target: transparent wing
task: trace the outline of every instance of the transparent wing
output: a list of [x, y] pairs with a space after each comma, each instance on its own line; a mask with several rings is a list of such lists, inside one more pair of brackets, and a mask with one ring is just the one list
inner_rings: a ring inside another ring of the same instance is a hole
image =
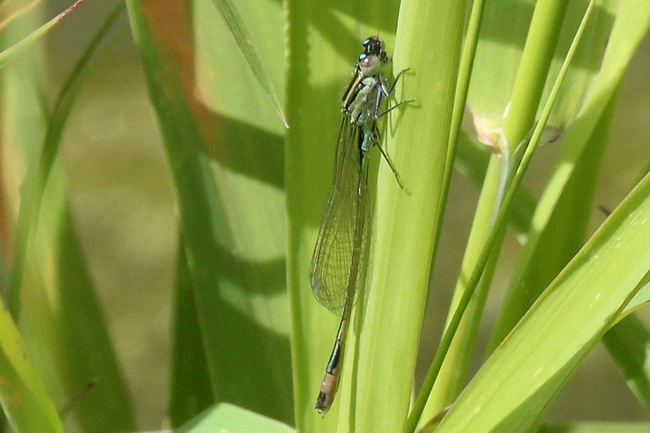
[[367, 156], [360, 150], [361, 131], [359, 127], [352, 125], [346, 115], [343, 120], [339, 134], [332, 187], [330, 191], [310, 267], [310, 281], [313, 293], [321, 304], [334, 313], [341, 315], [347, 302], [352, 307], [357, 289], [365, 283], [365, 262], [368, 226]]

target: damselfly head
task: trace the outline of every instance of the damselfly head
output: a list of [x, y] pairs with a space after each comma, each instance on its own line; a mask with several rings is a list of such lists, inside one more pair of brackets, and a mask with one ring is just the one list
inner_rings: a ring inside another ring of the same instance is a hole
[[382, 38], [378, 36], [371, 36], [363, 42], [364, 54], [369, 55], [373, 55], [379, 57], [382, 63], [387, 63], [389, 59], [385, 50], [385, 46], [384, 42]]
[[371, 36], [365, 40], [362, 44], [364, 48], [364, 52], [359, 57], [358, 65], [364, 75], [370, 76], [378, 74], [383, 66], [388, 63], [389, 59], [385, 50], [385, 45], [383, 39], [378, 36]]
[[385, 47], [384, 42], [382, 38], [378, 36], [371, 36], [365, 40], [362, 44], [364, 48], [364, 53], [371, 55], [380, 55], [381, 53], [385, 53]]

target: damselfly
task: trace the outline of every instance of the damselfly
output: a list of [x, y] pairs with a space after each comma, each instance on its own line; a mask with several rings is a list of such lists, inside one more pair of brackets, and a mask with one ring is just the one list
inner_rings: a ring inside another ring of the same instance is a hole
[[383, 73], [384, 68], [390, 61], [385, 50], [383, 40], [377, 36], [372, 36], [363, 42], [364, 51], [354, 69], [352, 79], [342, 99], [342, 111], [344, 115], [339, 133], [332, 187], [330, 191], [310, 267], [310, 280], [313, 292], [320, 303], [334, 313], [342, 316], [334, 347], [328, 363], [315, 407], [324, 416], [331, 407], [338, 385], [345, 341], [351, 312], [358, 289], [364, 285], [366, 264], [369, 212], [367, 183], [368, 155], [373, 146], [377, 146], [388, 163], [399, 184], [403, 188], [399, 175], [381, 146], [377, 122], [380, 117], [407, 101], [403, 101], [380, 113], [382, 100], [389, 97], [403, 71], [398, 74], [390, 88]]

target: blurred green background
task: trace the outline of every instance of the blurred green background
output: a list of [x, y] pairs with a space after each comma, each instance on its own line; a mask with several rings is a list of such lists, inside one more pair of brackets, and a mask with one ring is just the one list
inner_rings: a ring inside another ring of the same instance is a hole
[[[134, 45], [127, 37], [87, 84], [74, 109], [65, 134], [61, 155], [65, 169], [74, 222], [106, 316], [112, 340], [130, 387], [140, 429], [159, 429], [164, 423], [169, 388], [171, 304], [178, 236], [172, 188], [157, 126]], [[612, 129], [611, 143], [606, 155], [596, 202], [612, 210], [632, 186], [649, 155], [650, 131], [650, 38], [646, 38], [630, 67], [622, 89], [619, 106]], [[573, 420], [648, 420], [604, 349], [599, 344], [556, 399], [547, 416], [548, 421], [557, 422]], [[428, 313], [424, 325], [418, 380], [422, 379], [435, 348], [457, 276], [478, 194], [476, 188], [460, 175], [455, 175], [432, 283]], [[54, 97], [89, 40], [116, 2], [89, 0], [46, 36], [48, 95]], [[476, 367], [500, 304], [500, 292], [505, 289], [520, 249], [513, 236], [508, 236], [494, 284], [495, 289], [488, 301], [477, 350]], [[557, 146], [551, 143], [539, 148], [526, 182], [533, 191], [539, 191], [552, 165]], [[48, 1], [49, 17], [68, 7], [70, 0]], [[592, 220], [592, 230], [604, 220], [604, 215], [595, 208]], [[19, 180], [7, 178], [10, 194], [16, 194]], [[647, 308], [640, 315], [650, 327]], [[121, 20], [122, 29], [128, 27], [125, 15]]]

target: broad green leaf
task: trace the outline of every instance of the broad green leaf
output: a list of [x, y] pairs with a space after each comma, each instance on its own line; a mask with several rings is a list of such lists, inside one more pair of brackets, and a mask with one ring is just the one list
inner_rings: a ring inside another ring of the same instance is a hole
[[[575, 163], [573, 174], [566, 184], [550, 215], [541, 207], [536, 210], [530, 232], [502, 307], [499, 320], [494, 330], [488, 352], [491, 352], [519, 320], [539, 295], [580, 248], [586, 239], [589, 220], [594, 208], [593, 202], [602, 158], [608, 142], [610, 126], [614, 115], [617, 100], [614, 96], [589, 140], [589, 151], [582, 154]], [[562, 142], [566, 146], [571, 146], [571, 143]]]
[[230, 404], [221, 403], [195, 417], [182, 427], [174, 430], [174, 433], [208, 433], [221, 432], [244, 433], [295, 433], [294, 429], [286, 425], [272, 419], [266, 418], [258, 414]]
[[[534, 231], [530, 234], [524, 260], [526, 264], [520, 264], [520, 273], [524, 274], [527, 266], [536, 267], [540, 265], [537, 260], [530, 260], [537, 248], [539, 239], [544, 232], [564, 189], [581, 157], [582, 150], [590, 151], [588, 146], [600, 127], [607, 124], [608, 116], [604, 115], [606, 108], [610, 105], [628, 64], [638, 45], [650, 26], [650, 3], [642, 1], [629, 1], [619, 4], [609, 40], [599, 72], [585, 101], [577, 117], [562, 137], [563, 144], [543, 195], [540, 199], [533, 223]], [[520, 301], [522, 306], [512, 305], [500, 318], [510, 325], [498, 325], [492, 344], [493, 348], [516, 322], [538, 292], [532, 289], [530, 299]], [[578, 187], [572, 194], [581, 194]], [[519, 291], [519, 284], [510, 289]], [[590, 154], [586, 158], [593, 158]]]
[[135, 423], [127, 388], [111, 344], [100, 304], [94, 292], [94, 288], [67, 205], [61, 165], [56, 163], [51, 174], [45, 194], [38, 228], [30, 245], [27, 264], [27, 273], [22, 293], [22, 304], [21, 322], [30, 352], [34, 354], [40, 367], [47, 375], [49, 388], [61, 392], [52, 392], [58, 399], [62, 417], [72, 412], [80, 425], [88, 432], [103, 432], [107, 429], [118, 430], [135, 430]]
[[[246, 25], [240, 16], [234, 4], [229, 0], [212, 0], [220, 12], [232, 35], [237, 43], [238, 48], [244, 56], [248, 64], [256, 79], [262, 87], [285, 126], [289, 126], [285, 117], [280, 99], [276, 93], [271, 80], [262, 65], [262, 61], [258, 56], [255, 46]], [[268, 37], [264, 39], [268, 40]]]
[[[281, 146], [268, 123], [265, 109], [248, 110], [247, 117], [233, 117], [233, 111], [218, 113], [219, 92], [238, 88], [242, 95], [247, 91], [248, 78], [221, 80], [220, 75], [239, 63], [229, 64], [230, 58], [217, 56], [205, 48], [215, 45], [237, 55], [237, 63], [242, 61], [229, 33], [215, 23], [216, 10], [207, 2], [197, 2], [192, 9], [188, 2], [175, 3], [173, 7], [160, 9], [155, 1], [134, 1], [127, 1], [134, 36], [139, 48], [151, 99], [157, 113], [177, 198], [181, 229], [212, 388], [219, 401], [231, 402], [268, 416], [288, 422], [292, 417], [287, 311], [284, 260], [284, 203], [281, 188]], [[261, 7], [254, 12], [269, 19], [273, 15], [281, 17], [277, 4], [269, 4], [267, 9]], [[195, 27], [196, 47], [187, 31]], [[199, 356], [192, 356], [198, 363], [197, 368], [203, 369]], [[250, 105], [250, 101], [241, 97], [241, 103]], [[210, 26], [216, 27], [215, 33], [210, 33]]]
[[525, 431], [537, 422], [552, 398], [593, 347], [644, 282], [650, 268], [650, 251], [646, 248], [650, 233], [650, 226], [646, 223], [650, 217], [650, 178], [646, 178], [624, 201], [546, 290], [512, 332], [486, 362], [462, 394], [439, 426], [437, 432], [494, 432]]
[[[278, 120], [276, 114], [266, 100], [264, 93], [232, 37], [230, 25], [217, 12], [210, 1], [195, 2], [194, 14], [197, 67], [196, 83], [201, 101], [208, 109], [204, 118], [199, 117], [200, 127], [206, 136], [205, 147], [211, 161], [211, 170], [216, 182], [221, 210], [217, 216], [226, 230], [220, 229], [218, 239], [220, 251], [219, 281], [221, 296], [227, 311], [232, 310], [233, 316], [226, 314], [220, 321], [218, 329], [220, 352], [233, 351], [231, 360], [247, 380], [240, 383], [232, 382], [232, 373], [224, 362], [219, 371], [221, 381], [230, 383], [229, 393], [234, 397], [244, 392], [255, 398], [257, 406], [244, 406], [289, 424], [294, 420], [293, 407], [289, 339], [288, 295], [286, 291], [286, 205], [284, 189], [284, 151], [282, 138], [286, 130]], [[265, 66], [266, 73], [276, 89], [283, 89], [286, 70], [284, 29], [285, 17], [281, 5], [277, 1], [237, 1], [238, 12], [259, 48], [258, 56]], [[224, 337], [219, 330], [231, 326], [237, 326], [239, 333]], [[216, 394], [224, 399], [223, 386]], [[284, 94], [279, 94], [280, 102], [284, 103]]]
[[633, 311], [650, 302], [650, 284], [645, 284], [637, 293], [633, 299], [630, 302], [626, 308], [625, 313], [629, 313]]
[[[503, 124], [491, 139], [494, 148], [483, 185], [466, 250], [447, 321], [445, 334], [436, 354], [410, 417], [412, 424], [418, 417], [426, 395], [431, 391], [424, 418], [430, 418], [454, 401], [461, 390], [487, 295], [491, 284], [506, 228], [498, 225], [497, 217], [509, 203], [505, 203], [506, 195], [516, 180], [514, 170], [520, 177], [527, 167], [523, 162], [518, 165], [518, 161], [521, 157], [520, 144], [530, 142], [525, 148], [528, 156], [530, 146], [536, 146], [535, 137], [529, 137], [536, 119], [537, 106], [541, 99], [545, 78], [548, 72], [567, 5], [566, 1], [561, 2], [544, 0], [536, 3], [522, 55], [514, 81], [507, 112], [503, 116]], [[540, 125], [545, 125], [547, 119], [540, 119]], [[448, 346], [449, 338], [453, 332], [453, 340]], [[462, 320], [456, 325], [462, 312]]]
[[[401, 3], [395, 47], [395, 69], [400, 70], [407, 66], [412, 68], [413, 76], [406, 75], [398, 100], [412, 96], [418, 99], [413, 107], [405, 107], [403, 117], [396, 116], [394, 129], [386, 128], [392, 133], [386, 141], [387, 149], [395, 149], [393, 161], [397, 167], [405, 167], [403, 179], [409, 192], [401, 191], [388, 170], [380, 170], [377, 187], [378, 193], [369, 269], [369, 282], [366, 296], [357, 312], [361, 334], [352, 338], [355, 359], [348, 359], [347, 367], [358, 370], [358, 378], [343, 394], [343, 401], [350, 424], [339, 423], [341, 431], [405, 431], [412, 392], [412, 379], [429, 282], [430, 268], [436, 249], [443, 208], [441, 200], [446, 194], [449, 173], [446, 158], [451, 154], [449, 144], [452, 110], [455, 94], [466, 8], [465, 2], [440, 2], [416, 1]], [[387, 388], [391, 390], [391, 410], [385, 410]]]

